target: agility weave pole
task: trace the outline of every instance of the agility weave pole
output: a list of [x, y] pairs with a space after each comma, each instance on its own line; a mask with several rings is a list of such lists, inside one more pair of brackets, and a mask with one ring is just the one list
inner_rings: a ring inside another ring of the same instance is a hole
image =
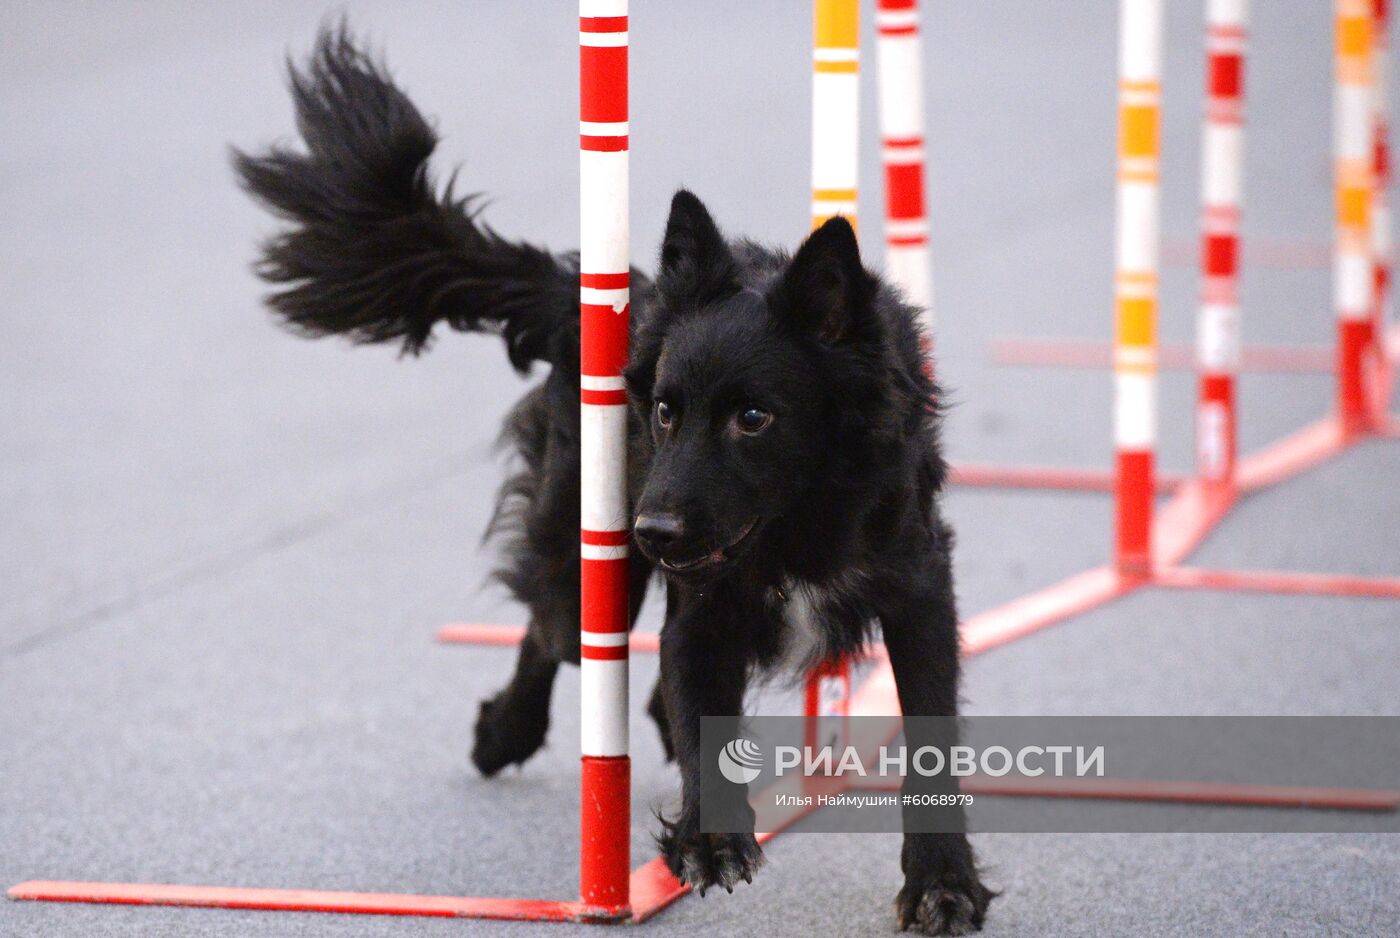
[[[619, 495], [605, 474], [622, 466], [613, 424], [618, 410], [594, 411], [594, 464], [593, 490], [585, 472], [581, 543], [584, 578], [583, 810], [580, 898], [578, 902], [153, 884], [29, 881], [7, 890], [11, 899], [122, 904], [554, 921], [645, 921], [690, 890], [673, 878], [659, 856], [628, 873], [627, 699], [626, 542], [604, 508]], [[625, 358], [627, 295], [626, 199], [627, 195], [626, 0], [581, 0], [581, 39], [582, 311], [585, 335], [581, 384], [583, 407], [616, 408], [620, 402], [619, 363]], [[972, 657], [1148, 586], [1295, 592], [1400, 598], [1400, 580], [1203, 570], [1176, 566], [1223, 518], [1233, 499], [1211, 499], [1196, 480], [1183, 484], [1157, 519], [1150, 546], [1155, 565], [1148, 576], [1107, 564], [968, 619], [960, 627], [964, 656]], [[1105, 779], [1032, 781], [976, 778], [964, 786], [974, 794], [1392, 811], [1400, 806], [1400, 791]], [[1355, 441], [1334, 418], [1314, 425], [1240, 462], [1238, 477], [1242, 490], [1278, 483]], [[855, 693], [849, 693], [849, 670], [842, 684], [808, 684], [808, 714], [825, 709], [824, 700], [841, 700], [843, 714], [890, 717], [893, 736], [899, 710], [892, 668], [877, 647], [873, 670]], [[464, 625], [445, 628], [440, 639], [491, 645], [517, 645], [525, 631], [520, 626]], [[757, 837], [762, 844], [815, 809], [799, 806]], [[657, 636], [640, 633], [629, 638], [632, 651], [656, 652]], [[1140, 18], [1157, 0], [1123, 0]], [[621, 334], [592, 333], [599, 325], [619, 330]]]
[[[857, 228], [859, 145], [859, 30], [860, 0], [813, 0], [812, 125], [810, 162], [812, 187], [811, 228], [815, 230], [833, 217], [844, 217]], [[851, 662], [838, 657], [815, 666], [805, 679], [804, 710], [807, 720], [806, 736], [815, 739], [819, 721], [836, 722], [839, 727], [847, 712], [851, 685]]]
[[925, 156], [923, 83], [923, 54], [917, 0], [878, 0], [876, 19], [879, 116], [885, 184], [885, 270], [891, 281], [902, 289], [912, 305], [921, 308], [926, 340], [932, 342], [934, 321], [932, 273], [925, 188]]
[[1238, 296], [1243, 165], [1243, 93], [1247, 0], [1207, 0], [1207, 107], [1202, 139], [1202, 279], [1197, 341], [1199, 381], [1196, 421], [1196, 467], [1198, 477], [1213, 484], [1230, 484], [1234, 478], [1237, 455], [1236, 383], [1240, 365], [1240, 313]]
[[1162, 16], [1160, 0], [1123, 0], [1120, 4], [1118, 105], [1119, 112], [1115, 297], [1114, 438], [1116, 449], [1116, 563], [1120, 571], [1142, 573], [1151, 567], [1151, 527], [1155, 490], [1157, 274]]
[[581, 761], [580, 900], [596, 917], [618, 919], [629, 916], [630, 838], [630, 759], [628, 753], [629, 514], [626, 472], [628, 400], [622, 376], [628, 354], [630, 294], [627, 0], [580, 0], [580, 254], [581, 353], [580, 366]]
[[1334, 114], [1336, 221], [1334, 240], [1334, 305], [1337, 318], [1337, 395], [1339, 415], [1347, 431], [1360, 431], [1367, 423], [1365, 360], [1373, 337], [1372, 298], [1374, 279], [1371, 251], [1371, 196], [1374, 180], [1372, 81], [1373, 77], [1371, 0], [1336, 0], [1336, 84]]

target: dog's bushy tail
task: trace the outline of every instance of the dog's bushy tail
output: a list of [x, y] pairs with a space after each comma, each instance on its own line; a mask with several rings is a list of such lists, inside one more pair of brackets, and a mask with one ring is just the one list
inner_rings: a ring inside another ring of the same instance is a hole
[[562, 365], [559, 356], [577, 355], [577, 342], [556, 342], [577, 320], [577, 263], [530, 245], [508, 241], [476, 220], [471, 197], [457, 197], [450, 181], [439, 190], [429, 174], [428, 161], [438, 141], [436, 133], [380, 65], [359, 48], [344, 25], [324, 29], [305, 68], [289, 66], [291, 90], [305, 153], [278, 146], [258, 156], [235, 151], [234, 163], [245, 189], [292, 225], [265, 243], [257, 272], [277, 288], [268, 302], [293, 330], [309, 336], [342, 335], [361, 343], [401, 342], [405, 353], [421, 352], [439, 321], [459, 330], [499, 332], [506, 341], [510, 362], [522, 372], [536, 359]]

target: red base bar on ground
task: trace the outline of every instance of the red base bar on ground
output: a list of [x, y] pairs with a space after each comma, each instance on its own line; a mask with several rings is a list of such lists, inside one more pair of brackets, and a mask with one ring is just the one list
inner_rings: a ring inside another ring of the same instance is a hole
[[1237, 484], [1242, 491], [1251, 491], [1274, 485], [1293, 477], [1337, 454], [1347, 447], [1350, 441], [1339, 422], [1333, 417], [1327, 417], [1308, 425], [1258, 452], [1240, 460]]
[[587, 910], [580, 902], [499, 898], [472, 898], [403, 894], [387, 894], [329, 891], [169, 885], [163, 884], [30, 881], [13, 886], [7, 893], [10, 899], [132, 905], [148, 905], [314, 912], [545, 921], [576, 921], [584, 918]]
[[[1037, 466], [1025, 467], [959, 464], [950, 467], [949, 482], [954, 485], [976, 487], [1041, 489], [1092, 492], [1113, 492], [1115, 483], [1115, 474], [1109, 470], [1049, 467]], [[1161, 494], [1172, 494], [1184, 481], [1180, 476], [1161, 476], [1156, 481], [1156, 493]]]
[[[1000, 365], [1094, 369], [1106, 369], [1112, 366], [1113, 346], [1111, 342], [1070, 339], [1025, 339], [1003, 338], [991, 342], [991, 357], [993, 362]], [[1241, 371], [1330, 375], [1335, 368], [1335, 354], [1329, 345], [1279, 346], [1245, 346], [1241, 351]], [[1195, 348], [1185, 344], [1163, 343], [1158, 348], [1159, 369], [1193, 371], [1197, 369]]]
[[[1127, 594], [1142, 585], [1142, 580], [1121, 577], [1112, 567], [1106, 566], [1087, 571], [1048, 588], [972, 617], [960, 625], [963, 656], [973, 656], [1023, 637]], [[897, 700], [891, 696], [891, 704], [896, 709], [884, 711], [898, 713]], [[892, 695], [894, 685], [891, 679], [890, 689]], [[865, 710], [870, 714], [881, 711]]]

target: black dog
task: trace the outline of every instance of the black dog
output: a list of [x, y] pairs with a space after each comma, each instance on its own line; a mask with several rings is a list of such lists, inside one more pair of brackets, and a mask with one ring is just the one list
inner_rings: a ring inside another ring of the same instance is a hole
[[[667, 611], [661, 639], [661, 677], [649, 708], [682, 772], [683, 806], [658, 840], [673, 873], [700, 889], [749, 879], [763, 857], [752, 834], [704, 834], [697, 823], [701, 715], [739, 715], [750, 670], [775, 664], [789, 637], [788, 598], [800, 590], [826, 655], [856, 651], [879, 622], [906, 714], [950, 716], [956, 713], [959, 662], [948, 531], [937, 504], [946, 469], [938, 448], [936, 390], [924, 369], [915, 311], [862, 265], [851, 226], [839, 217], [820, 227], [792, 257], [746, 241], [726, 242], [698, 198], [682, 190], [672, 202], [656, 281], [633, 271], [633, 346], [626, 378], [632, 401], [630, 475], [634, 509], [633, 616], [654, 571], [667, 579]], [[503, 488], [492, 528], [510, 539], [509, 563], [499, 576], [532, 613], [515, 674], [508, 686], [481, 707], [472, 759], [486, 776], [532, 755], [545, 740], [552, 683], [560, 661], [579, 661], [579, 322], [577, 258], [507, 241], [477, 221], [469, 200], [434, 188], [425, 166], [437, 137], [407, 99], [342, 30], [324, 33], [307, 70], [290, 75], [305, 154], [282, 149], [235, 159], [246, 189], [293, 225], [267, 244], [258, 272], [280, 288], [269, 302], [293, 329], [310, 336], [343, 335], [360, 342], [401, 342], [406, 352], [419, 353], [440, 321], [457, 330], [498, 332], [517, 370], [544, 363], [549, 376], [514, 408], [505, 430], [524, 466]], [[980, 881], [964, 835], [907, 833], [897, 922], [931, 934], [957, 934], [980, 928], [992, 894]]]

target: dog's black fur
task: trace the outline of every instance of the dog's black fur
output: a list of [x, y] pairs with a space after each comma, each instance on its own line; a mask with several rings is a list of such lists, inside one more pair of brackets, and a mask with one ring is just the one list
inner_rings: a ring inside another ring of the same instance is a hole
[[[789, 641], [788, 598], [801, 591], [825, 655], [855, 652], [879, 622], [905, 714], [955, 715], [959, 668], [949, 531], [939, 515], [938, 494], [946, 473], [938, 446], [937, 390], [924, 370], [915, 310], [862, 265], [851, 225], [838, 217], [814, 232], [793, 256], [746, 241], [725, 241], [698, 198], [682, 190], [672, 201], [656, 282], [632, 271], [632, 354], [625, 378], [632, 399], [630, 489], [635, 518], [632, 570], [633, 619], [652, 573], [664, 574], [668, 591], [659, 683], [648, 708], [682, 771], [682, 808], [664, 823], [659, 844], [674, 874], [702, 890], [750, 879], [763, 857], [753, 835], [703, 834], [698, 823], [700, 715], [739, 715], [750, 673], [776, 664]], [[307, 68], [290, 74], [305, 153], [284, 149], [234, 158], [246, 190], [292, 224], [266, 244], [258, 272], [280, 289], [268, 301], [293, 329], [310, 336], [343, 335], [359, 342], [399, 342], [410, 354], [424, 350], [436, 325], [500, 333], [519, 372], [542, 362], [549, 375], [514, 408], [504, 430], [523, 466], [504, 486], [492, 529], [509, 540], [508, 563], [498, 576], [532, 612], [514, 678], [481, 707], [472, 759], [485, 775], [527, 760], [544, 742], [552, 683], [560, 661], [578, 662], [579, 331], [577, 258], [506, 240], [478, 221], [470, 200], [433, 186], [426, 167], [437, 137], [410, 102], [341, 29], [325, 31]], [[964, 835], [908, 833], [901, 858], [906, 881], [897, 899], [898, 925], [934, 935], [979, 929], [992, 894], [980, 881]]]

